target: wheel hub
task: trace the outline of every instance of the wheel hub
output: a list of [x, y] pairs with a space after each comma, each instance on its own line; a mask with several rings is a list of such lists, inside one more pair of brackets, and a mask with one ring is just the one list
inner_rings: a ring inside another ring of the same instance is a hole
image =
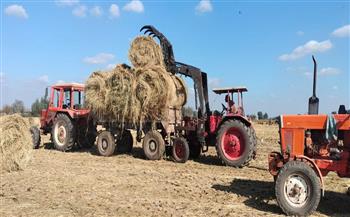
[[228, 129], [222, 138], [221, 144], [222, 148], [223, 151], [226, 157], [227, 158], [231, 160], [235, 160], [239, 158], [243, 154], [244, 148], [244, 142], [240, 140], [242, 140], [242, 135], [236, 130], [232, 128], [230, 129]]
[[102, 141], [102, 149], [105, 150], [108, 148], [108, 143], [104, 138]]
[[155, 151], [156, 151], [157, 146], [155, 141], [153, 140], [152, 139], [149, 143], [149, 147], [150, 151], [154, 152]]
[[292, 175], [286, 180], [284, 190], [285, 195], [287, 200], [292, 206], [299, 207], [303, 206], [306, 202], [308, 198], [308, 193], [309, 189], [307, 184], [305, 180], [302, 176], [296, 175]]
[[66, 132], [64, 127], [62, 126], [61, 125], [58, 129], [58, 138], [59, 142], [63, 143], [65, 140], [66, 136]]
[[185, 154], [184, 148], [185, 148], [183, 144], [181, 143], [177, 143], [173, 145], [175, 145], [175, 152], [177, 157], [182, 158], [184, 157], [184, 152]]

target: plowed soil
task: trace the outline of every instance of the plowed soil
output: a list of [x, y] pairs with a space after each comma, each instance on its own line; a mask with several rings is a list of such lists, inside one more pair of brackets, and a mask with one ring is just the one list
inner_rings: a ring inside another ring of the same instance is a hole
[[[102, 157], [97, 155], [95, 149], [87, 150], [75, 150], [65, 153], [54, 150], [48, 136], [43, 137], [40, 149], [34, 151], [34, 156], [28, 167], [23, 171], [1, 174], [0, 201], [0, 216], [151, 216], [276, 216], [283, 215], [275, 200], [273, 179], [267, 170], [267, 154], [274, 150], [279, 151], [278, 138], [278, 129], [276, 125], [259, 125], [255, 125], [259, 141], [257, 158], [251, 162], [249, 166], [240, 169], [223, 166], [213, 147], [206, 153], [196, 160], [191, 160], [184, 164], [175, 163], [170, 160], [153, 161], [145, 160], [140, 144], [136, 145], [131, 155], [115, 155], [111, 157]], [[347, 188], [350, 184], [350, 179], [340, 179], [334, 174], [330, 174], [325, 179], [326, 192], [314, 216], [350, 216], [350, 197], [345, 194]]]

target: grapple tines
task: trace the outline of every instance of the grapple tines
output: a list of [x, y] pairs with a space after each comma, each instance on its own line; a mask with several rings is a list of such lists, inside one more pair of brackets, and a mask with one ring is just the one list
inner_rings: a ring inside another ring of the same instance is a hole
[[147, 33], [149, 36], [156, 37], [160, 39], [163, 36], [162, 33], [161, 33], [154, 27], [150, 25], [147, 25], [143, 26], [140, 30], [140, 32], [144, 31], [145, 36]]

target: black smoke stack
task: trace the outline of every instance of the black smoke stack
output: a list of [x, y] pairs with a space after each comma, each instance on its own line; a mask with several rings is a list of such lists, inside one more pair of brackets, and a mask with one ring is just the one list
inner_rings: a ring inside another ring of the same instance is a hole
[[315, 59], [313, 55], [312, 57], [314, 65], [313, 82], [313, 95], [309, 98], [308, 113], [309, 114], [318, 114], [319, 106], [319, 100], [316, 96], [316, 90], [317, 72], [317, 64]]

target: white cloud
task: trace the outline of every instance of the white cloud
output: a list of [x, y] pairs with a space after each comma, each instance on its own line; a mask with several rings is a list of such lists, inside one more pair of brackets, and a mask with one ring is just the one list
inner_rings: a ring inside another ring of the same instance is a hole
[[[323, 68], [319, 70], [318, 70], [317, 74], [321, 76], [328, 76], [337, 75], [341, 73], [341, 71], [339, 69], [331, 67], [325, 67], [327, 68]], [[305, 73], [304, 71], [304, 75], [309, 78], [312, 78], [313, 76], [313, 72], [306, 71]]]
[[298, 32], [297, 30], [296, 34], [299, 36], [303, 36], [305, 33], [304, 32], [299, 30]]
[[112, 4], [109, 9], [110, 17], [111, 18], [119, 17], [120, 15], [120, 13], [119, 6], [115, 4]]
[[5, 14], [9, 16], [13, 16], [26, 19], [28, 18], [28, 15], [24, 7], [20, 5], [15, 4], [8, 6], [5, 10]]
[[126, 4], [123, 8], [123, 10], [133, 12], [140, 13], [144, 12], [144, 7], [142, 1], [138, 0], [131, 0], [130, 2]]
[[202, 13], [211, 12], [213, 9], [212, 5], [210, 0], [201, 0], [198, 4], [195, 9], [197, 13]]
[[332, 35], [336, 37], [349, 37], [350, 35], [350, 25], [346, 25], [337, 29], [332, 32]]
[[108, 64], [106, 67], [107, 70], [111, 70], [115, 68], [117, 64], [111, 63], [112, 64]]
[[73, 15], [79, 17], [83, 18], [86, 17], [87, 10], [88, 10], [86, 6], [82, 5], [75, 7], [72, 12]]
[[62, 84], [66, 82], [63, 80], [59, 80], [55, 83], [58, 84]]
[[302, 57], [308, 54], [319, 52], [324, 52], [332, 48], [333, 46], [330, 40], [328, 40], [320, 42], [313, 40], [311, 40], [303, 45], [299, 46], [293, 50], [290, 54], [284, 54], [279, 57], [279, 60], [284, 61], [290, 60], [294, 60]]
[[209, 78], [208, 80], [208, 84], [209, 88], [216, 88], [220, 86], [221, 80], [218, 78]]
[[39, 81], [44, 83], [48, 83], [49, 82], [48, 75], [43, 75], [39, 77], [38, 80]]
[[71, 6], [75, 5], [79, 3], [79, 0], [57, 0], [55, 1], [57, 5], [62, 6]]
[[94, 6], [94, 7], [90, 9], [90, 14], [96, 17], [102, 16], [103, 12], [102, 8], [98, 6]]
[[319, 75], [335, 75], [340, 74], [340, 70], [336, 68], [330, 67], [325, 67], [327, 68], [323, 68], [319, 71]]
[[115, 56], [113, 54], [107, 53], [100, 53], [92, 57], [88, 57], [84, 58], [83, 62], [90, 64], [104, 64], [108, 62], [109, 61], [113, 60]]
[[338, 90], [339, 89], [337, 85], [335, 85], [331, 88], [334, 90]]
[[5, 73], [1, 72], [0, 73], [0, 84], [3, 84], [5, 81]]

